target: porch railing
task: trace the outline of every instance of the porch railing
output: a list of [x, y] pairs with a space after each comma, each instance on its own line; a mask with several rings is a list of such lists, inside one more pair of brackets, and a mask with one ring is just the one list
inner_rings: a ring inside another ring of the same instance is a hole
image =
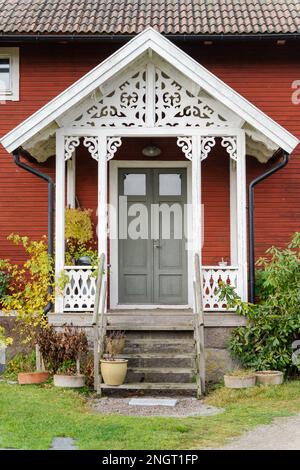
[[[69, 278], [69, 282], [65, 285], [64, 294], [64, 312], [77, 312], [92, 312], [94, 307], [96, 288], [96, 279], [93, 275], [93, 269], [89, 266], [65, 266], [65, 273]], [[221, 281], [227, 284], [235, 287], [238, 292], [239, 280], [239, 271], [237, 266], [228, 266], [224, 267], [216, 266], [202, 266], [203, 287], [202, 291], [203, 297], [203, 310], [207, 312], [222, 311], [227, 311], [226, 303], [220, 302], [218, 294], [219, 285]]]

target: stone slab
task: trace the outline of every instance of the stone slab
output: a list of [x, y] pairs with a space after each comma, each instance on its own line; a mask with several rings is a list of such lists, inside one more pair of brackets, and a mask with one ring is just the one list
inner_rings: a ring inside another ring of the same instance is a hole
[[49, 449], [52, 450], [76, 450], [76, 447], [73, 438], [65, 437], [57, 437], [53, 439], [51, 448]]

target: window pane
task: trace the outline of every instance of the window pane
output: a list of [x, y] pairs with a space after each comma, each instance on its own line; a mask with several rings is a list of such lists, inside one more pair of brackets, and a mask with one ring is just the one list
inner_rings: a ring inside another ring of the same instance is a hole
[[161, 173], [163, 174], [159, 174], [159, 193], [161, 196], [176, 195], [176, 196], [181, 195], [181, 174], [165, 174]]
[[124, 195], [130, 196], [141, 195], [146, 195], [146, 175], [144, 174], [130, 173], [132, 174], [128, 174], [124, 175]]
[[10, 63], [9, 58], [0, 58], [0, 91], [7, 90], [11, 89], [10, 88]]

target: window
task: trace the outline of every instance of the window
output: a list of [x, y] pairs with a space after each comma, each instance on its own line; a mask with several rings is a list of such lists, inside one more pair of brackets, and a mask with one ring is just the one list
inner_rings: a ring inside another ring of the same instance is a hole
[[9, 100], [18, 101], [19, 99], [19, 49], [14, 47], [8, 48], [4, 48], [0, 47], [0, 100], [5, 101]]
[[129, 173], [131, 174], [126, 174], [124, 178], [124, 195], [129, 196], [133, 196], [146, 195], [146, 176], [145, 174], [137, 173]]
[[181, 194], [181, 174], [172, 174], [163, 173], [159, 174], [159, 194], [162, 196], [170, 196], [168, 195], [180, 196]]

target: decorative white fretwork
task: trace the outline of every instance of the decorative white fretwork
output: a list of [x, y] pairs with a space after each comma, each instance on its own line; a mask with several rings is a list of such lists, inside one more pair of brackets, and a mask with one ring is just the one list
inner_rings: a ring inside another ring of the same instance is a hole
[[220, 301], [218, 293], [219, 291], [220, 283], [222, 282], [235, 288], [237, 288], [238, 282], [238, 268], [236, 267], [227, 266], [226, 268], [221, 268], [218, 266], [213, 266], [209, 267], [205, 266], [202, 268], [203, 280], [203, 307], [205, 311], [223, 311], [227, 310], [226, 301]]
[[237, 138], [234, 136], [223, 136], [221, 140], [221, 145], [226, 149], [228, 154], [232, 160], [237, 161]]
[[184, 126], [203, 127], [207, 128], [211, 126], [218, 127], [227, 127], [228, 125], [225, 118], [220, 115], [217, 110], [213, 109], [204, 96], [196, 96], [188, 90], [182, 85], [157, 67], [156, 68], [155, 98], [156, 108], [156, 126]]
[[111, 160], [114, 156], [115, 153], [122, 143], [122, 141], [121, 137], [116, 137], [116, 136], [114, 137], [108, 137], [107, 140], [107, 160]]
[[115, 87], [111, 87], [109, 91], [91, 106], [75, 119], [73, 125], [76, 127], [117, 127], [140, 126], [145, 125], [145, 115], [146, 73], [146, 69], [134, 71]]
[[83, 143], [86, 148], [88, 148], [90, 155], [91, 153], [92, 158], [98, 161], [99, 155], [99, 141], [98, 137], [92, 136], [85, 136], [83, 140]]
[[80, 143], [80, 137], [76, 136], [67, 136], [65, 137], [64, 150], [64, 156], [66, 161], [70, 159], [72, 157], [73, 153]]
[[215, 146], [216, 142], [216, 141], [215, 137], [211, 136], [202, 136], [201, 139], [201, 148], [200, 152], [201, 156], [201, 161], [205, 160], [213, 147]]
[[190, 137], [178, 137], [177, 140], [177, 144], [182, 150], [182, 151], [187, 159], [192, 160], [192, 138]]
[[[146, 127], [148, 112], [155, 112], [154, 127], [172, 127], [176, 126], [187, 127], [200, 127], [204, 128], [215, 127], [228, 127], [229, 123], [226, 113], [216, 100], [200, 92], [198, 88], [196, 93], [191, 81], [191, 90], [186, 88], [186, 80], [181, 79], [175, 69], [168, 74], [157, 65], [153, 63], [154, 71], [154, 80], [147, 75], [147, 63], [137, 65], [136, 69], [124, 75], [116, 77], [114, 81], [102, 87], [100, 97], [90, 97], [88, 103], [82, 103], [80, 114], [69, 124], [75, 127], [90, 127], [94, 128], [105, 127]], [[153, 103], [149, 107], [149, 100]]]
[[79, 311], [92, 311], [94, 306], [95, 292], [95, 278], [92, 270], [90, 266], [84, 267], [71, 266], [69, 267], [65, 267], [65, 274], [70, 278], [64, 289], [64, 311], [70, 311], [74, 312]]

